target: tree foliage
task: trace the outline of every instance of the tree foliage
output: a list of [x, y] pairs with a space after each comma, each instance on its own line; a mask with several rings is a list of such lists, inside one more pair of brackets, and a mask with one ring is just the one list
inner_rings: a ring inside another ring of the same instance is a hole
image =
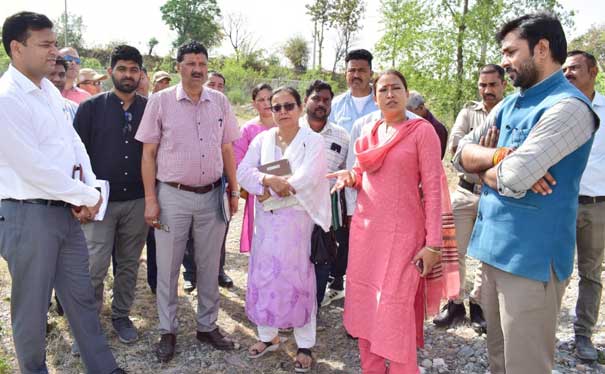
[[[311, 4], [305, 5], [307, 12], [314, 24], [314, 33], [313, 31], [314, 41], [313, 60], [314, 64], [313, 68], [318, 65], [321, 70], [324, 39], [324, 34], [330, 24], [330, 16], [333, 3], [329, 0], [316, 0]], [[315, 65], [315, 52], [318, 58], [317, 65]]]
[[591, 26], [587, 32], [573, 40], [569, 43], [568, 50], [579, 49], [592, 54], [596, 58], [599, 68], [599, 72], [597, 76], [596, 86], [596, 90], [602, 93], [605, 93], [605, 24]]
[[227, 14], [223, 23], [223, 30], [224, 34], [228, 39], [233, 49], [234, 49], [236, 61], [240, 61], [240, 57], [255, 53], [255, 44], [252, 33], [249, 31], [245, 17], [240, 13], [231, 13]]
[[169, 0], [160, 8], [163, 21], [168, 25], [170, 29], [177, 32], [177, 38], [172, 44], [177, 47], [187, 41], [191, 40], [195, 40], [203, 44], [208, 48], [218, 45], [222, 39], [221, 25], [217, 22], [221, 14], [220, 9], [215, 0]]
[[153, 50], [159, 43], [159, 41], [154, 37], [153, 37], [148, 41], [147, 45], [149, 49], [147, 55], [150, 56], [152, 55], [153, 51]]
[[[54, 25], [54, 31], [56, 32], [58, 48], [62, 48], [67, 46], [72, 47], [78, 50], [82, 49], [84, 46], [83, 34], [86, 28], [83, 22], [82, 16], [69, 13], [67, 15], [67, 31], [65, 27], [65, 13], [62, 13], [60, 17], [53, 21]], [[65, 44], [65, 36], [67, 36], [67, 44]]]
[[382, 61], [387, 61], [389, 65], [400, 69], [406, 76], [411, 87], [421, 92], [426, 96], [433, 111], [447, 123], [451, 123], [465, 101], [477, 98], [476, 83], [478, 68], [487, 63], [499, 63], [501, 59], [494, 35], [500, 25], [507, 20], [531, 12], [535, 9], [548, 10], [556, 13], [567, 27], [573, 26], [573, 13], [565, 12], [557, 0], [520, 0], [512, 3], [501, 0], [442, 0], [438, 1], [418, 0], [381, 0], [383, 36], [376, 45], [376, 53]]
[[362, 27], [361, 23], [365, 10], [365, 4], [363, 0], [332, 0], [332, 4], [329, 11], [330, 26], [336, 30], [339, 38], [335, 51], [335, 61], [333, 71], [334, 72], [338, 63], [349, 50], [354, 40], [357, 33], [361, 31]]
[[309, 49], [306, 40], [301, 36], [293, 36], [286, 41], [284, 48], [284, 55], [290, 62], [293, 66], [296, 71], [301, 73], [306, 71], [308, 63], [309, 53]]

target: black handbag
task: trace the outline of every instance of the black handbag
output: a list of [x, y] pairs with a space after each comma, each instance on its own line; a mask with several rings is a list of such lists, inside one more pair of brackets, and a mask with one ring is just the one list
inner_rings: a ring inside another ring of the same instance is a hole
[[319, 225], [315, 225], [311, 237], [311, 252], [310, 261], [316, 265], [325, 264], [333, 264], [337, 258], [338, 246], [334, 232], [332, 228], [326, 233]]

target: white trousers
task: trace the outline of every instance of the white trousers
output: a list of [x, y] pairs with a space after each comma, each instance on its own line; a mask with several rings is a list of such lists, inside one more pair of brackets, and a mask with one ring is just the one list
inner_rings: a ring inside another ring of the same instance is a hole
[[[298, 328], [294, 328], [294, 335], [298, 348], [311, 348], [315, 345], [316, 339], [316, 317], [315, 313], [312, 313], [310, 322], [303, 326]], [[261, 326], [257, 326], [258, 332], [259, 340], [263, 342], [271, 342], [278, 334], [278, 327]]]

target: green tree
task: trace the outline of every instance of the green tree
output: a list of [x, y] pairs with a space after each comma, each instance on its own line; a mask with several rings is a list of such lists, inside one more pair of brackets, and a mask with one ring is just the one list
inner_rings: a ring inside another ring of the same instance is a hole
[[169, 0], [160, 8], [163, 21], [168, 25], [170, 29], [177, 32], [177, 38], [173, 44], [176, 47], [189, 40], [195, 40], [203, 44], [208, 48], [218, 45], [222, 39], [221, 26], [216, 20], [220, 18], [221, 12], [215, 0]]
[[159, 43], [159, 42], [156, 37], [151, 37], [147, 44], [149, 49], [147, 55], [150, 56], [152, 55], [153, 50]]
[[[330, 13], [332, 6], [331, 0], [315, 0], [314, 3], [305, 5], [307, 12], [314, 24], [314, 28], [313, 37], [314, 41], [313, 56], [313, 69], [317, 66], [321, 69], [322, 65], [322, 58], [324, 39], [324, 33], [329, 26], [330, 18]], [[317, 64], [315, 64], [315, 56], [317, 53]]]
[[[0, 48], [0, 75], [7, 70], [10, 63], [10, 59], [3, 46], [1, 47]], [[0, 30], [0, 34], [2, 34], [1, 29]]]
[[561, 19], [564, 25], [569, 27], [573, 26], [573, 13], [565, 12], [557, 0], [522, 0], [512, 3], [501, 0], [443, 0], [431, 2], [424, 0], [382, 0], [382, 16], [381, 21], [386, 31], [376, 46], [376, 53], [383, 60], [403, 71], [411, 87], [421, 92], [426, 96], [433, 111], [447, 123], [451, 123], [465, 101], [476, 98], [476, 82], [478, 68], [487, 63], [500, 63], [500, 52], [493, 36], [497, 29], [504, 21], [538, 9], [554, 11]]
[[600, 70], [605, 69], [605, 23], [597, 26], [593, 25], [589, 30], [569, 43], [568, 50], [577, 49], [583, 50], [594, 55], [599, 65]]
[[309, 49], [306, 40], [301, 36], [294, 36], [287, 40], [284, 47], [284, 55], [290, 62], [293, 66], [295, 70], [300, 73], [304, 73], [307, 69], [309, 53]]
[[[54, 21], [54, 30], [57, 36], [57, 42], [59, 49], [67, 46], [72, 47], [78, 50], [82, 49], [84, 46], [83, 34], [86, 28], [83, 22], [82, 16], [69, 13], [67, 15], [67, 30], [65, 23], [65, 13], [62, 13], [60, 17]], [[65, 44], [66, 37], [67, 35], [67, 44]]]
[[348, 51], [357, 33], [363, 28], [360, 22], [365, 11], [365, 3], [361, 0], [334, 0], [329, 12], [330, 26], [334, 28], [339, 35], [339, 39], [337, 43], [335, 56], [335, 62], [333, 71], [335, 71], [336, 65]]

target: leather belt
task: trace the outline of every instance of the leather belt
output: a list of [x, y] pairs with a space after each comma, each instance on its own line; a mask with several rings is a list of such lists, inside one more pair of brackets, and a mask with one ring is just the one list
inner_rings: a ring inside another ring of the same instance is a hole
[[605, 196], [598, 196], [594, 197], [592, 196], [588, 196], [580, 195], [578, 199], [579, 203], [582, 204], [595, 204], [601, 202], [605, 202]]
[[475, 194], [480, 194], [481, 190], [481, 186], [482, 185], [469, 182], [462, 178], [460, 178], [458, 184], [461, 187]]
[[174, 182], [162, 182], [172, 187], [177, 189], [195, 193], [198, 194], [203, 194], [207, 193], [220, 186], [221, 184], [221, 179], [218, 179], [217, 181], [211, 184], [203, 186], [197, 187], [189, 186]]
[[7, 199], [3, 199], [3, 201], [9, 201], [24, 204], [22, 203], [33, 204], [50, 206], [63, 207], [69, 207], [73, 206], [69, 203], [62, 201], [55, 200], [37, 199], [25, 199], [21, 200], [9, 198]]

